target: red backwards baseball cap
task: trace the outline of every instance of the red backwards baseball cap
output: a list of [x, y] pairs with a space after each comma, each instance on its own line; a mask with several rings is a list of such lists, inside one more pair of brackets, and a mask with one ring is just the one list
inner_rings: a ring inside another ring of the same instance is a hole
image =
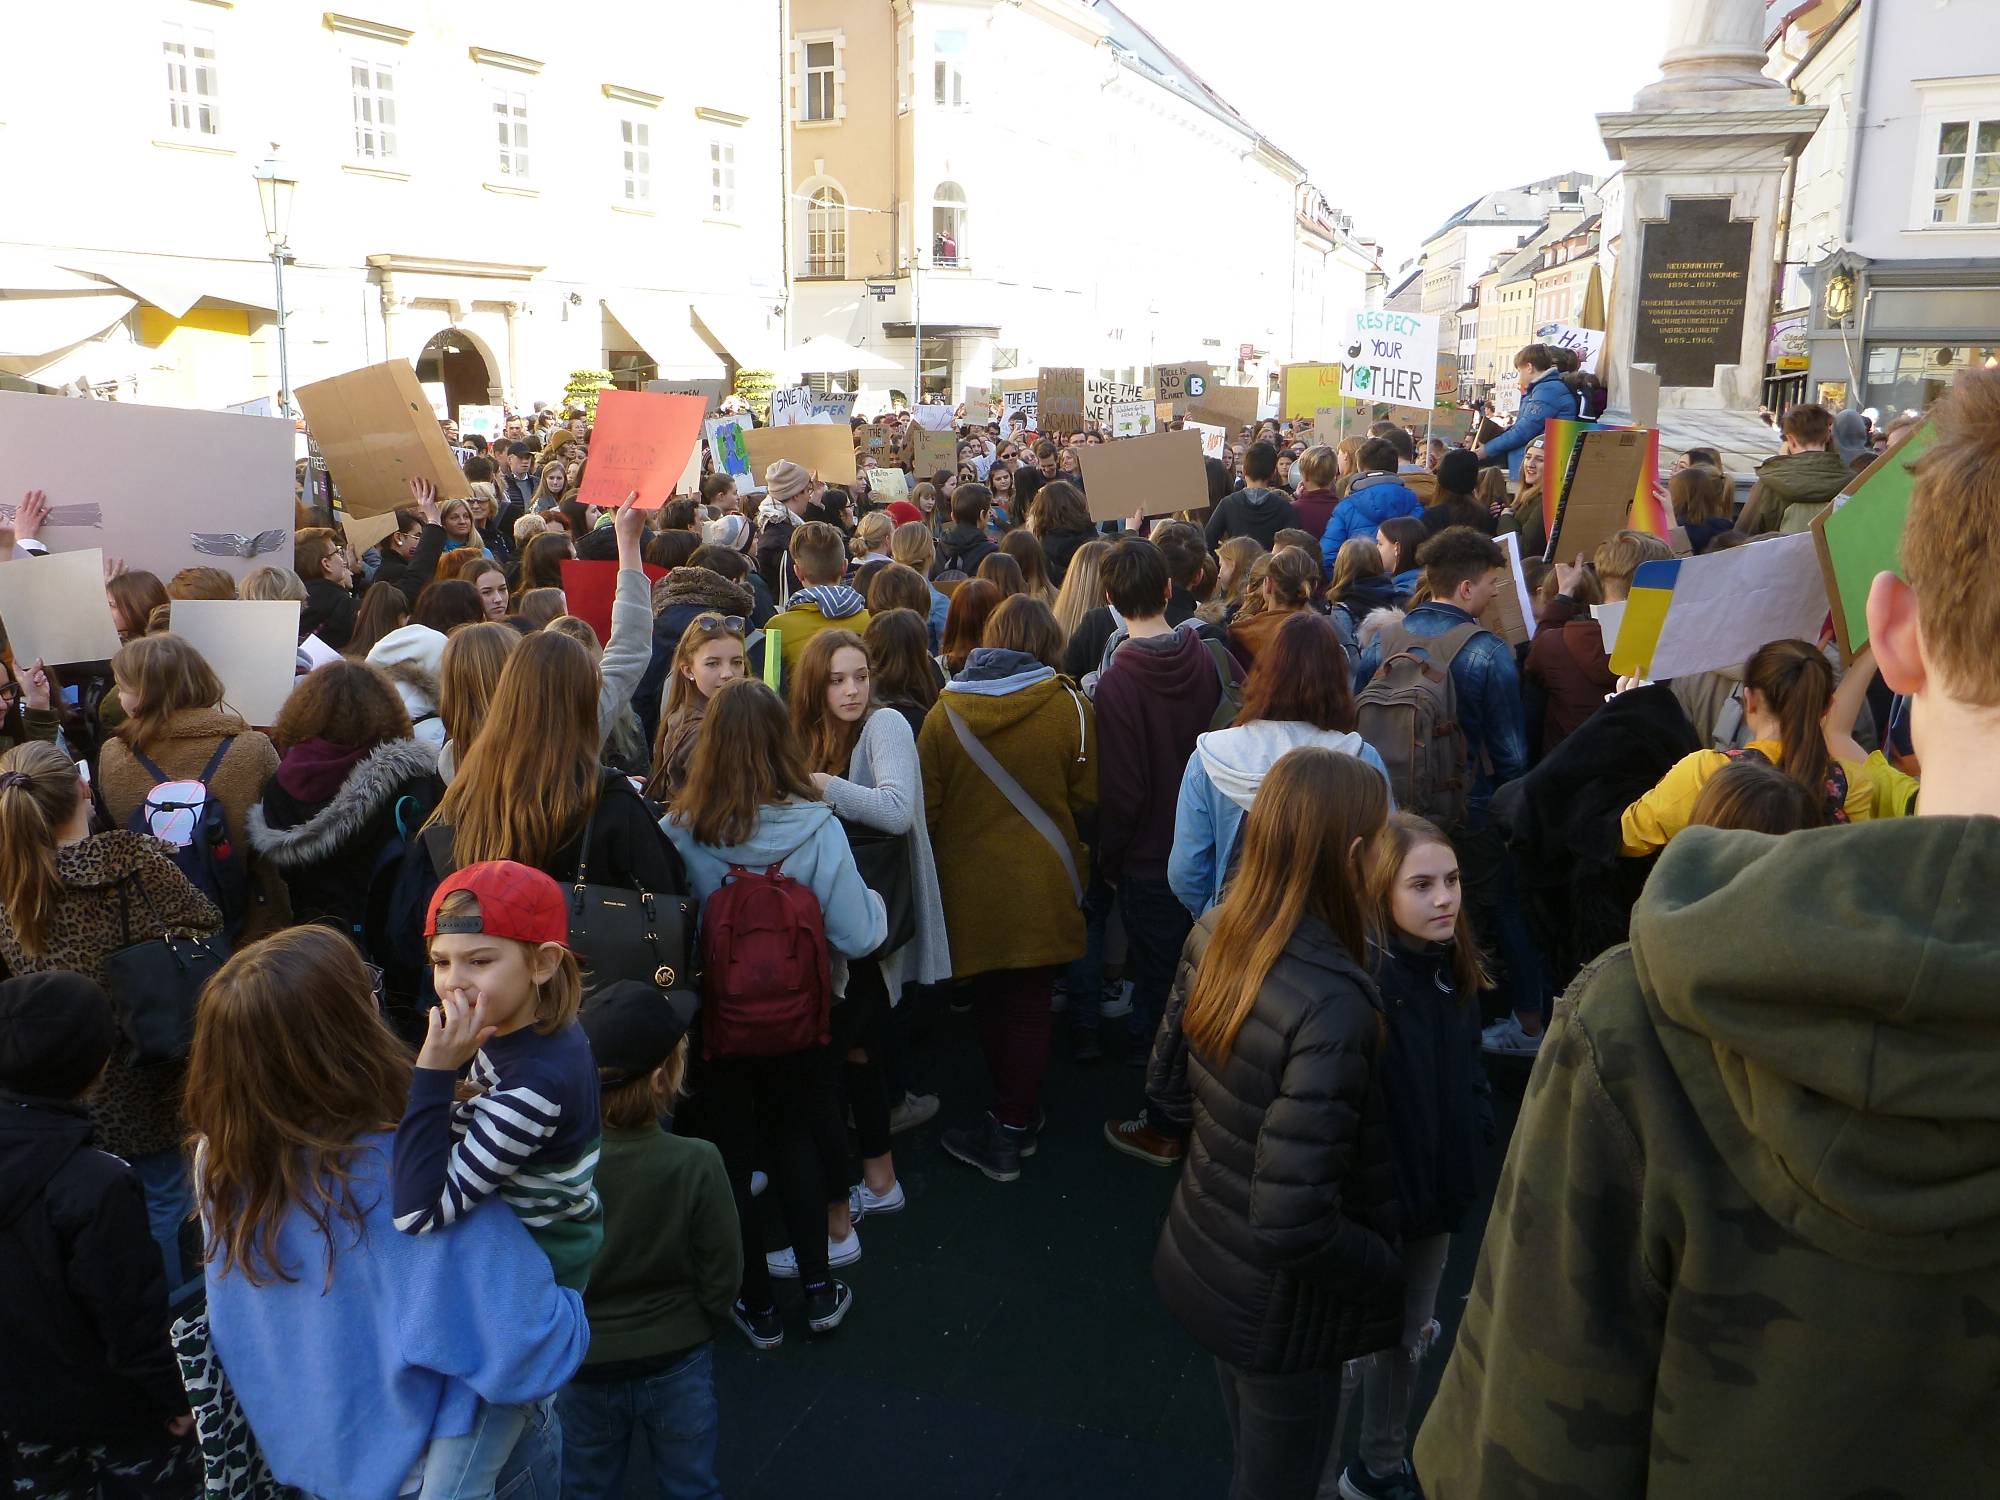
[[[535, 945], [554, 943], [568, 947], [568, 918], [561, 887], [547, 874], [512, 860], [473, 863], [449, 876], [436, 888], [427, 910], [425, 935], [479, 933]], [[468, 891], [477, 898], [479, 913], [440, 917], [440, 909], [446, 898], [456, 891]]]

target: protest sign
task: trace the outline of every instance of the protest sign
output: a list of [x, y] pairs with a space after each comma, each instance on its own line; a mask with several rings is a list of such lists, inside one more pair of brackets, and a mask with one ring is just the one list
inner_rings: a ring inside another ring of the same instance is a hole
[[1813, 536], [1802, 531], [1696, 557], [1643, 563], [1636, 573], [1609, 663], [1613, 673], [1661, 679], [1740, 666], [1761, 646], [1780, 639], [1815, 639], [1826, 614], [1828, 600]]
[[1087, 445], [1078, 450], [1087, 503], [1093, 520], [1129, 518], [1136, 510], [1154, 516], [1206, 509], [1210, 503], [1200, 435], [1185, 431], [1152, 434], [1100, 445]]
[[682, 395], [699, 397], [704, 402], [702, 414], [703, 420], [715, 414], [725, 394], [723, 381], [718, 379], [705, 380], [657, 379], [643, 383], [643, 392], [653, 394]]
[[1154, 403], [1142, 400], [1119, 402], [1111, 409], [1109, 424], [1113, 438], [1124, 438], [1142, 435], [1154, 428]]
[[505, 416], [504, 408], [496, 405], [464, 405], [459, 408], [458, 424], [462, 438], [478, 436], [487, 440], [489, 444], [499, 439], [504, 424]]
[[1536, 331], [1537, 340], [1546, 345], [1570, 350], [1578, 355], [1581, 373], [1595, 374], [1606, 335], [1604, 331], [1587, 329], [1565, 324], [1551, 322], [1539, 326]]
[[[1628, 371], [1629, 403], [1633, 426], [1652, 428], [1658, 425], [1660, 402], [1661, 381], [1657, 371], [1636, 364]], [[1518, 390], [1515, 400], [1518, 406]]]
[[[1349, 407], [1343, 402], [1316, 407], [1314, 414], [1314, 437], [1317, 442], [1331, 446], [1337, 444], [1346, 434], [1346, 426], [1349, 415]], [[1365, 426], [1356, 430], [1365, 433]]]
[[853, 442], [847, 426], [816, 423], [754, 429], [743, 435], [756, 487], [763, 487], [769, 467], [780, 459], [795, 461], [825, 483], [845, 486], [854, 483], [856, 474]]
[[1493, 408], [1496, 415], [1511, 416], [1518, 414], [1522, 397], [1522, 393], [1516, 380], [1510, 376], [1501, 379], [1495, 387]]
[[755, 426], [738, 416], [730, 415], [708, 419], [702, 424], [715, 472], [725, 473], [742, 481], [749, 479], [750, 464], [743, 436]]
[[[561, 582], [567, 613], [587, 622], [597, 635], [600, 645], [609, 641], [612, 625], [612, 609], [615, 599], [618, 565], [615, 560], [591, 560], [563, 559], [560, 563]], [[667, 570], [647, 564], [642, 567], [650, 585], [666, 575]]]
[[1080, 430], [1084, 423], [1085, 379], [1081, 367], [1044, 367], [1039, 373], [1036, 396], [1037, 430], [1050, 433], [1067, 433]]
[[1337, 404], [1341, 387], [1341, 371], [1338, 365], [1318, 363], [1284, 365], [1281, 375], [1280, 416], [1288, 420], [1309, 418], [1323, 407]]
[[1158, 401], [1171, 404], [1173, 415], [1186, 415], [1188, 402], [1198, 400], [1206, 394], [1212, 375], [1212, 368], [1205, 364], [1184, 363], [1157, 367], [1155, 375], [1155, 396]]
[[298, 645], [298, 670], [309, 672], [319, 667], [342, 659], [342, 653], [329, 646], [316, 633], [307, 635]]
[[653, 510], [664, 505], [685, 468], [688, 455], [700, 435], [703, 409], [699, 397], [606, 389], [600, 393], [578, 500], [585, 505], [616, 506], [631, 492], [639, 494], [638, 509]]
[[908, 477], [902, 469], [893, 467], [879, 467], [869, 471], [868, 478], [869, 491], [874, 498], [884, 503], [907, 499], [909, 495]]
[[1590, 559], [1599, 545], [1627, 527], [1639, 478], [1649, 450], [1651, 433], [1637, 428], [1587, 431], [1580, 435], [1561, 478], [1561, 486], [1544, 560], [1568, 560], [1579, 555]]
[[224, 703], [255, 728], [273, 725], [295, 684], [301, 604], [295, 600], [272, 601], [185, 599], [171, 602], [168, 630], [186, 640], [206, 661], [224, 686]]
[[432, 416], [408, 361], [391, 360], [299, 387], [294, 393], [349, 516], [370, 516], [411, 504], [407, 482], [418, 477], [431, 482], [439, 500], [469, 497], [469, 484]]
[[1353, 312], [1345, 321], [1341, 388], [1344, 395], [1361, 400], [1387, 401], [1427, 409], [1435, 405], [1439, 333], [1438, 316], [1376, 309]]
[[1505, 531], [1495, 538], [1506, 553], [1508, 577], [1487, 608], [1478, 618], [1481, 625], [1515, 646], [1526, 644], [1533, 638], [1536, 628], [1530, 593], [1526, 582], [1517, 534]]
[[393, 510], [369, 517], [338, 517], [347, 543], [358, 557], [377, 546], [397, 530], [397, 518]]
[[1029, 431], [1038, 430], [1037, 392], [1033, 390], [1009, 390], [1002, 393], [1003, 416], [1007, 425], [1011, 427], [1017, 417], [1024, 420]]
[[[293, 422], [284, 419], [0, 391], [0, 526], [11, 526], [20, 496], [31, 490], [46, 490], [52, 509], [40, 538], [54, 553], [98, 547], [166, 580], [187, 566], [219, 566], [238, 578], [267, 563], [290, 566], [294, 517]], [[463, 494], [466, 484], [430, 416], [417, 413]], [[396, 503], [408, 504], [407, 494], [398, 483]]]
[[882, 422], [865, 424], [856, 435], [858, 450], [876, 462], [890, 462], [900, 445], [900, 440], [895, 430]]
[[1901, 574], [1900, 545], [1915, 482], [1909, 466], [1935, 441], [1935, 426], [1926, 419], [1850, 482], [1830, 511], [1814, 518], [1810, 529], [1844, 660], [1849, 662], [1867, 643], [1866, 599], [1876, 576], [1884, 571]]
[[771, 424], [775, 426], [791, 425], [809, 420], [813, 399], [813, 392], [805, 385], [776, 388], [771, 395]]
[[1184, 422], [1184, 430], [1194, 431], [1201, 440], [1201, 450], [1204, 458], [1222, 459], [1226, 441], [1226, 430], [1221, 426], [1204, 423], [1190, 419]]
[[964, 389], [962, 403], [967, 420], [983, 425], [989, 420], [992, 401], [991, 387], [983, 385], [966, 385]]
[[1260, 402], [1260, 393], [1256, 387], [1223, 385], [1205, 382], [1204, 394], [1198, 398], [1190, 397], [1186, 413], [1191, 419], [1223, 426], [1232, 433], [1256, 420]]
[[92, 548], [0, 563], [0, 616], [18, 673], [38, 660], [52, 667], [70, 663], [106, 660], [116, 655], [121, 646], [105, 592], [103, 551]]
[[1608, 656], [1616, 651], [1623, 618], [1627, 607], [1624, 601], [1591, 606], [1591, 614], [1598, 621], [1603, 648]]
[[1155, 400], [1152, 404], [1154, 425], [1158, 429], [1165, 429], [1175, 416], [1173, 402]]
[[958, 444], [956, 436], [950, 431], [936, 432], [919, 429], [914, 435], [914, 455], [915, 473], [919, 479], [928, 479], [940, 472], [955, 472], [958, 461]]
[[955, 424], [955, 411], [953, 407], [933, 402], [919, 404], [912, 412], [916, 426], [929, 432], [950, 432]]
[[1109, 427], [1113, 410], [1119, 404], [1141, 401], [1144, 397], [1144, 388], [1131, 383], [1101, 380], [1086, 381], [1084, 411], [1086, 419], [1096, 423], [1101, 427]]
[[441, 423], [449, 419], [449, 401], [445, 386], [440, 382], [420, 382], [420, 389], [434, 419]]

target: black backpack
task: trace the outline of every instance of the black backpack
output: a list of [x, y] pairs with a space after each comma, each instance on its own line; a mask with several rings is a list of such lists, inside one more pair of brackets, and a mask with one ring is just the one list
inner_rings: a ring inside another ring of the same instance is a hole
[[222, 804], [209, 785], [233, 743], [234, 736], [224, 736], [196, 778], [174, 778], [141, 752], [133, 750], [134, 761], [152, 778], [153, 786], [127, 820], [130, 831], [148, 835], [165, 844], [175, 865], [222, 912], [224, 933], [232, 943], [238, 935], [248, 910], [248, 887], [242, 854], [231, 841]]

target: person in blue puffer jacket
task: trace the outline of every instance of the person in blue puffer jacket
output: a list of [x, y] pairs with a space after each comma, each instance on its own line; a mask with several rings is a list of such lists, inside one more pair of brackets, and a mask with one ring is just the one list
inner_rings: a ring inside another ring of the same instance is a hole
[[1394, 446], [1385, 438], [1370, 438], [1359, 448], [1356, 460], [1361, 473], [1332, 513], [1320, 540], [1323, 566], [1329, 576], [1344, 542], [1356, 538], [1374, 539], [1381, 522], [1396, 517], [1420, 518], [1424, 508], [1421, 498], [1397, 475], [1399, 457]]
[[1504, 458], [1508, 465], [1510, 479], [1519, 479], [1523, 451], [1529, 442], [1542, 435], [1547, 421], [1578, 417], [1578, 399], [1557, 370], [1549, 347], [1534, 343], [1522, 349], [1514, 359], [1523, 394], [1521, 407], [1513, 425], [1475, 450], [1481, 460], [1489, 463]]

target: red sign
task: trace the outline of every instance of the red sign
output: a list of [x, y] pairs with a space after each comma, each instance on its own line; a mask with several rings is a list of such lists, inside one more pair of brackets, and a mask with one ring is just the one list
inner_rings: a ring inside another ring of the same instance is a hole
[[687, 470], [688, 461], [700, 434], [707, 403], [699, 396], [605, 390], [599, 395], [578, 499], [582, 503], [612, 508], [636, 491], [639, 510], [659, 509]]
[[[562, 585], [568, 613], [586, 621], [596, 633], [601, 645], [609, 641], [618, 567], [616, 561], [565, 559], [560, 564]], [[648, 587], [666, 574], [666, 570], [647, 565], [643, 568], [648, 580]]]

